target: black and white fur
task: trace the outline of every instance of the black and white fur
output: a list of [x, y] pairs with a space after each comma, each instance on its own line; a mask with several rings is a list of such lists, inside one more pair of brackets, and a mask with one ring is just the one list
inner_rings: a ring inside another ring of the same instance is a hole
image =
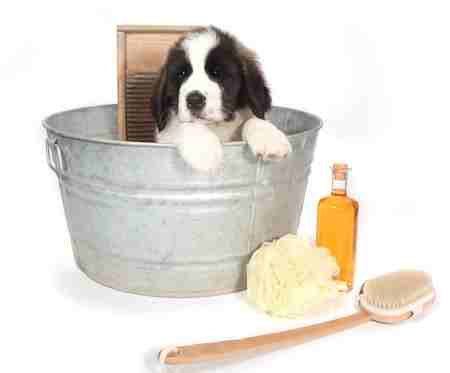
[[271, 105], [271, 96], [255, 54], [245, 47], [231, 35], [212, 26], [192, 31], [179, 40], [169, 51], [167, 59], [159, 74], [152, 97], [152, 112], [156, 119], [159, 131], [158, 142], [176, 144], [182, 157], [195, 169], [201, 171], [211, 171], [221, 166], [223, 152], [222, 143], [231, 141], [242, 140], [247, 142], [255, 156], [260, 156], [264, 159], [278, 160], [287, 156], [292, 150], [287, 136], [264, 118]]

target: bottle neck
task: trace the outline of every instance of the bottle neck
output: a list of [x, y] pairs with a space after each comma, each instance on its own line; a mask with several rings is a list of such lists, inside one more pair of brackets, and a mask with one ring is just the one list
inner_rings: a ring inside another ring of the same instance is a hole
[[332, 195], [339, 196], [346, 196], [347, 194], [347, 175], [340, 174], [340, 175], [333, 174], [332, 180], [331, 193]]

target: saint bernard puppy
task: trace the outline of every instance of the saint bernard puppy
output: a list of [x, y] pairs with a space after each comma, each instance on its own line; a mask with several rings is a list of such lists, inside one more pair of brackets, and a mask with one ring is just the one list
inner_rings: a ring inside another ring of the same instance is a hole
[[246, 141], [255, 156], [267, 160], [281, 160], [291, 152], [291, 146], [286, 135], [265, 119], [265, 115], [271, 106], [271, 96], [263, 74], [254, 53], [245, 47], [234, 37], [212, 26], [192, 31], [181, 38], [170, 50], [156, 82], [152, 96], [152, 111], [158, 126], [158, 142], [175, 144], [184, 160], [196, 170], [205, 172], [215, 170], [221, 165], [223, 154], [222, 143], [233, 141]]

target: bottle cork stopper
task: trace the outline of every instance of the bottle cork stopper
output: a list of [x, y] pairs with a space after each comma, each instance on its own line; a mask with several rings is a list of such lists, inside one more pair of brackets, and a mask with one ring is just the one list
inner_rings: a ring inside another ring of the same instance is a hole
[[335, 179], [339, 180], [343, 180], [347, 178], [348, 171], [350, 170], [348, 164], [344, 163], [334, 163], [332, 167], [332, 171]]

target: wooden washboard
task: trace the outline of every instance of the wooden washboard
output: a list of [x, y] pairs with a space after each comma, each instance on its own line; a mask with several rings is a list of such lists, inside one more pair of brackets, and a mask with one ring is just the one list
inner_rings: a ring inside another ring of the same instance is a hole
[[119, 138], [128, 141], [151, 142], [156, 141], [156, 125], [150, 109], [150, 98], [153, 86], [160, 68], [165, 60], [168, 49], [185, 33], [198, 27], [190, 26], [155, 26], [126, 25], [117, 27], [118, 89], [117, 121]]

